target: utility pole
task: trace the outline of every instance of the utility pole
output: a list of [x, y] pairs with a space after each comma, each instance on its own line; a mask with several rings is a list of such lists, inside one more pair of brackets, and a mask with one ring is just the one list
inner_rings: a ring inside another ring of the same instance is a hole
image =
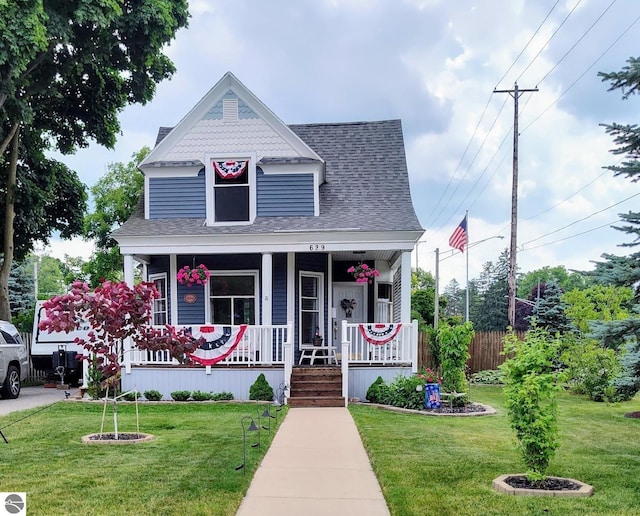
[[516, 81], [512, 90], [500, 90], [494, 89], [494, 93], [508, 93], [514, 100], [514, 125], [513, 148], [513, 169], [512, 192], [511, 215], [511, 228], [510, 249], [508, 279], [508, 316], [509, 326], [515, 327], [516, 277], [517, 228], [517, 198], [518, 176], [518, 103], [519, 98], [523, 93], [532, 92], [537, 92], [539, 88], [529, 89], [519, 89]]

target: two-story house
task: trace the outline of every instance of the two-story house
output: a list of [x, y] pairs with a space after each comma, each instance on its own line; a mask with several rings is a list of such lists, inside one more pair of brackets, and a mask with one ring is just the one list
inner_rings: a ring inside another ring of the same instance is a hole
[[[286, 125], [232, 74], [228, 72], [175, 127], [161, 127], [155, 147], [138, 166], [144, 175], [144, 196], [132, 217], [113, 234], [124, 256], [126, 282], [133, 283], [135, 266], [141, 266], [146, 279], [155, 283], [162, 296], [154, 305], [154, 323], [190, 327], [194, 335], [207, 337], [207, 344], [193, 357], [197, 365], [189, 367], [174, 365], [163, 353], [126, 352], [122, 388], [158, 389], [168, 398], [172, 390], [231, 391], [237, 399], [248, 399], [249, 386], [262, 371], [274, 388], [290, 384], [292, 369], [299, 365], [327, 363], [343, 372], [343, 397], [364, 397], [367, 387], [380, 375], [389, 380], [416, 369], [417, 327], [410, 321], [411, 251], [423, 232], [412, 205], [400, 120], [365, 122]], [[192, 275], [199, 266], [208, 275], [203, 282], [186, 283], [183, 273]], [[363, 264], [372, 274], [357, 282], [354, 276]], [[323, 351], [312, 352], [314, 343]]]

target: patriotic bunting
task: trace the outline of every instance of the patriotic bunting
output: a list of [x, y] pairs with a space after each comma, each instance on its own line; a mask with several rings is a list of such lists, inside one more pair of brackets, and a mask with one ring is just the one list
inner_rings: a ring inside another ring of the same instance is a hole
[[383, 345], [394, 339], [398, 334], [402, 325], [401, 323], [389, 323], [387, 324], [359, 324], [359, 330], [364, 339], [369, 343], [373, 345]]
[[213, 160], [213, 166], [218, 176], [222, 179], [232, 179], [236, 178], [242, 174], [246, 169], [248, 164], [248, 160], [239, 160], [219, 161]]
[[239, 343], [242, 339], [247, 328], [247, 325], [241, 325], [236, 327], [224, 326], [203, 326], [199, 327], [198, 331], [192, 331], [192, 337], [197, 340], [203, 340], [199, 347], [192, 353], [188, 354], [194, 362], [207, 366], [212, 365], [228, 357], [236, 348]]

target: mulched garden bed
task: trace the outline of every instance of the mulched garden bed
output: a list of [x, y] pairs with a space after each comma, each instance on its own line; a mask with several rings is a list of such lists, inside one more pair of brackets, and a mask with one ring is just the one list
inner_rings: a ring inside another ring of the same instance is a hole
[[441, 404], [441, 407], [436, 409], [424, 409], [425, 412], [440, 414], [454, 414], [477, 413], [486, 412], [486, 407], [483, 405], [472, 403], [463, 406], [457, 407], [451, 407], [447, 404]]
[[579, 490], [582, 486], [568, 479], [560, 478], [553, 478], [549, 477], [542, 481], [538, 482], [529, 481], [525, 476], [510, 476], [504, 480], [510, 486], [514, 488], [525, 489], [530, 489], [552, 491], [564, 491], [568, 490], [575, 491]]
[[631, 418], [640, 418], [640, 411], [635, 411], [633, 412], [626, 413], [625, 412], [624, 417]]
[[[124, 433], [118, 432], [118, 440], [128, 440], [143, 439], [147, 434], [131, 433]], [[94, 434], [88, 437], [91, 440], [115, 440], [116, 438], [115, 433], [104, 433], [102, 434]]]

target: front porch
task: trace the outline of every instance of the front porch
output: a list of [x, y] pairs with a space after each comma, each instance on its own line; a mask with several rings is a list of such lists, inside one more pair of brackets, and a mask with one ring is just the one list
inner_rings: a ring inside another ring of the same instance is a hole
[[[159, 390], [165, 399], [170, 399], [170, 393], [177, 390], [198, 390], [206, 392], [231, 392], [236, 400], [248, 400], [249, 387], [262, 372], [275, 392], [280, 388], [291, 385], [293, 366], [299, 362], [300, 346], [293, 346], [293, 322], [286, 325], [248, 325], [235, 345], [226, 356], [213, 365], [181, 365], [166, 352], [141, 351], [134, 348], [125, 349], [122, 378], [122, 387], [125, 391], [134, 389], [142, 393], [146, 390]], [[340, 348], [336, 350], [342, 381], [342, 396], [347, 405], [349, 398], [364, 399], [369, 385], [380, 375], [388, 382], [398, 375], [410, 374], [417, 371], [417, 354], [418, 332], [417, 322], [380, 325], [341, 322], [340, 334]], [[176, 328], [188, 328], [194, 333], [201, 325], [181, 325]]]

